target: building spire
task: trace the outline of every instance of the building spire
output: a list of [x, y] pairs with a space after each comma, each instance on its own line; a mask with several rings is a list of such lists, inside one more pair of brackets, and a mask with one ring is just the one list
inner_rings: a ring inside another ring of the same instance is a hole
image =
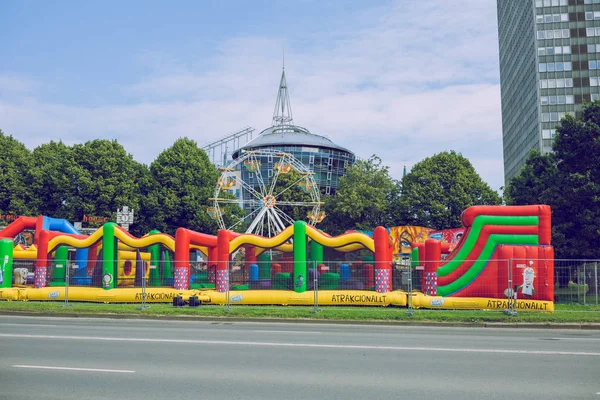
[[293, 120], [291, 106], [289, 96], [285, 74], [285, 70], [286, 69], [282, 68], [282, 74], [279, 87], [277, 99], [273, 116], [273, 126], [293, 125]]

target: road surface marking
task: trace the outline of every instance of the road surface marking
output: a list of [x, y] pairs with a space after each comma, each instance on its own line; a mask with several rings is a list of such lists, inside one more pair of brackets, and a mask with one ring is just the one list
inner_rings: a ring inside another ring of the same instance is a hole
[[313, 348], [328, 349], [345, 349], [368, 350], [403, 351], [442, 352], [453, 352], [491, 354], [509, 354], [542, 355], [585, 356], [600, 357], [600, 352], [586, 352], [564, 351], [540, 350], [495, 349], [457, 348], [406, 346], [385, 346], [363, 345], [347, 345], [304, 343], [288, 343], [244, 341], [201, 340], [195, 339], [164, 339], [112, 337], [85, 336], [16, 334], [4, 334], [0, 333], [0, 337], [27, 339], [73, 340], [90, 341], [123, 342], [185, 344], [212, 345], [229, 345], [276, 347]]
[[295, 331], [289, 330], [291, 331], [281, 330], [252, 330], [252, 332], [259, 333], [280, 333], [301, 334], [321, 334], [324, 332], [312, 331]]
[[60, 325], [40, 324], [35, 324], [17, 323], [3, 323], [0, 325], [1, 327], [10, 326], [17, 326], [38, 327], [61, 327]]
[[43, 369], [56, 370], [80, 371], [87, 372], [105, 372], [126, 373], [135, 373], [135, 371], [131, 370], [104, 369], [83, 368], [67, 367], [44, 366], [32, 365], [12, 365], [12, 367], [17, 368]]

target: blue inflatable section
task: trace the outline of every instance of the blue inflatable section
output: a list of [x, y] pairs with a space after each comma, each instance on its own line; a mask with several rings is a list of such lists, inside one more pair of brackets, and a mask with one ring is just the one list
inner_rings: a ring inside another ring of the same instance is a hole
[[[42, 229], [60, 232], [70, 234], [80, 235], [80, 233], [71, 223], [64, 219], [61, 219], [43, 216]], [[88, 249], [77, 249], [76, 251], [75, 262], [78, 267], [77, 271], [73, 277], [86, 277], [86, 270], [88, 258]]]

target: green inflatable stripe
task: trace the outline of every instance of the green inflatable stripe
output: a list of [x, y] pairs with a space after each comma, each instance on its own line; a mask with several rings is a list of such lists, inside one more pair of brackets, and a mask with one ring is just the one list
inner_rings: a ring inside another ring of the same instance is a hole
[[418, 247], [414, 247], [411, 252], [410, 255], [410, 261], [411, 267], [415, 267], [419, 265], [419, 249]]
[[538, 225], [539, 221], [538, 216], [492, 216], [480, 215], [475, 218], [469, 234], [467, 237], [465, 242], [456, 255], [446, 264], [438, 268], [438, 272], [437, 273], [439, 277], [447, 276], [459, 267], [464, 260], [469, 260], [474, 247], [481, 233], [482, 228], [486, 225], [508, 225], [525, 226]]
[[468, 271], [459, 278], [448, 285], [437, 287], [437, 294], [440, 296], [447, 296], [457, 292], [470, 284], [483, 270], [489, 261], [495, 249], [498, 244], [521, 245], [538, 245], [538, 235], [519, 235], [497, 234], [491, 234], [484, 248], [477, 259]]

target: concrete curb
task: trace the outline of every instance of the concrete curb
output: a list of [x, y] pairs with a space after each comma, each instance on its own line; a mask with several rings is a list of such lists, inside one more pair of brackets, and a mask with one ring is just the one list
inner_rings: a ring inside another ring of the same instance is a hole
[[202, 316], [183, 316], [124, 314], [93, 314], [68, 312], [47, 314], [43, 313], [20, 311], [0, 311], [0, 315], [9, 316], [72, 318], [124, 319], [147, 320], [156, 320], [189, 321], [224, 323], [246, 322], [259, 323], [300, 323], [323, 324], [354, 325], [406, 326], [443, 327], [499, 328], [526, 329], [555, 329], [578, 330], [600, 330], [600, 324], [596, 323], [583, 324], [577, 323], [549, 323], [507, 322], [447, 322], [425, 321], [378, 321], [374, 320], [368, 321], [321, 319], [265, 318], [249, 318]]

